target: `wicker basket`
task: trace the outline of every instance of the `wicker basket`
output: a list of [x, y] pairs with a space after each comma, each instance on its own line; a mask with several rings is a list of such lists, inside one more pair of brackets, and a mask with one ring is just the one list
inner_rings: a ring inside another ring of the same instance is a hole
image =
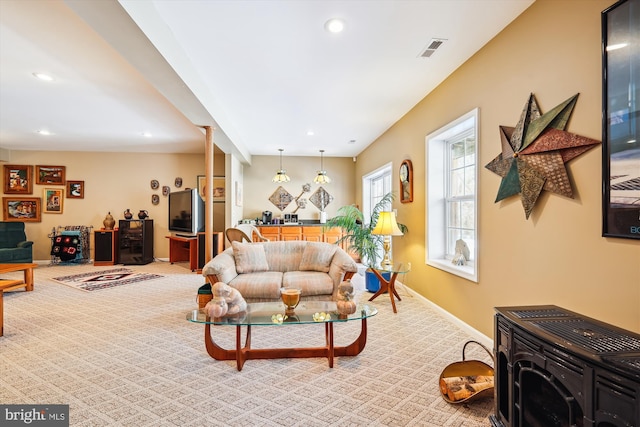
[[212, 294], [211, 285], [208, 283], [199, 288], [197, 294], [197, 300], [199, 309], [201, 309], [205, 307], [208, 302], [212, 299]]
[[[475, 376], [494, 376], [494, 369], [490, 366], [483, 362], [478, 360], [465, 360], [465, 351], [468, 344], [473, 343], [482, 347], [490, 356], [495, 363], [493, 355], [485, 346], [478, 342], [470, 340], [466, 342], [463, 347], [462, 354], [462, 361], [453, 363], [447, 366], [440, 375], [439, 382], [445, 378]], [[455, 400], [450, 399], [447, 394], [443, 393], [441, 388], [441, 394], [444, 400], [452, 404], [457, 404], [466, 403], [484, 397], [493, 396], [494, 391], [494, 387], [490, 387], [475, 393], [463, 399]]]

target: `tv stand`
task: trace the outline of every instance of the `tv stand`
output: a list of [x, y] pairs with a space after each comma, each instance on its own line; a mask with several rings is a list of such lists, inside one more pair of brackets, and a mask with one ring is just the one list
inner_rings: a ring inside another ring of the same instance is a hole
[[189, 267], [191, 271], [197, 271], [197, 238], [194, 236], [184, 236], [176, 235], [174, 236], [166, 236], [169, 240], [169, 260], [171, 264], [176, 262], [189, 261]]
[[[204, 265], [209, 260], [204, 260], [204, 245], [204, 233], [198, 233], [198, 236], [182, 236], [178, 235], [166, 236], [169, 240], [170, 247], [169, 254], [169, 259], [170, 263], [181, 262], [188, 261], [190, 270], [199, 273]], [[224, 241], [222, 232], [213, 232], [214, 240], [213, 257], [223, 250], [223, 245]]]

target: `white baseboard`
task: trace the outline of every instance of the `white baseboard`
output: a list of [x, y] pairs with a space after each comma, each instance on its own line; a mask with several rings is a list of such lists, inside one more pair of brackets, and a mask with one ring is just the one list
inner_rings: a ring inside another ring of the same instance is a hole
[[438, 305], [431, 301], [404, 284], [402, 284], [404, 288], [414, 296], [421, 299], [426, 303], [446, 317], [451, 321], [466, 331], [476, 340], [486, 346], [489, 350], [493, 351], [494, 342], [493, 339], [480, 332]]

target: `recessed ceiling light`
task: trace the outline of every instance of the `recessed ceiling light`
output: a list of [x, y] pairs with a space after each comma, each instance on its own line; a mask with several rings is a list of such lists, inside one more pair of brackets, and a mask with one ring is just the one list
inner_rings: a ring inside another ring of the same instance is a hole
[[45, 81], [53, 81], [53, 77], [50, 76], [50, 75], [43, 73], [36, 72], [32, 75], [39, 79]]
[[339, 33], [343, 31], [344, 29], [345, 24], [343, 20], [338, 18], [333, 18], [329, 20], [324, 25], [326, 30], [332, 33]]
[[42, 129], [43, 130], [39, 130], [35, 132], [42, 135], [52, 135], [54, 134], [50, 132], [50, 131]]
[[307, 134], [308, 136], [312, 136], [314, 135], [314, 131], [313, 130], [309, 130], [308, 132], [307, 130]]
[[149, 132], [144, 132], [143, 131], [142, 136], [149, 138], [152, 137], [152, 134]]

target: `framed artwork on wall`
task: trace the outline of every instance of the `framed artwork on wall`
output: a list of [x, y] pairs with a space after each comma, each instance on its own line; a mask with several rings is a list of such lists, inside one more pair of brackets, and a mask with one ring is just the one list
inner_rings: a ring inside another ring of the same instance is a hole
[[[225, 176], [213, 176], [213, 202], [225, 202], [225, 195], [226, 191], [225, 186]], [[205, 200], [206, 190], [206, 177], [203, 175], [198, 175], [197, 178], [198, 191], [203, 200]]]
[[640, 78], [640, 0], [621, 0], [602, 12], [601, 21], [602, 26], [603, 102], [602, 126], [603, 136], [602, 183], [603, 195], [603, 237], [640, 239]]
[[213, 202], [225, 202], [225, 176], [213, 176]]
[[64, 189], [52, 188], [45, 188], [43, 192], [44, 207], [43, 212], [46, 213], [63, 214]]
[[24, 222], [41, 222], [41, 198], [3, 197], [2, 201], [3, 221]]
[[71, 198], [82, 199], [84, 198], [84, 181], [67, 181], [67, 198]]
[[413, 201], [413, 175], [412, 162], [407, 159], [402, 162], [399, 170], [400, 190], [400, 201], [403, 203], [409, 203]]
[[32, 194], [33, 188], [33, 166], [29, 165], [4, 165], [4, 194]]
[[41, 185], [65, 185], [65, 174], [66, 166], [52, 166], [36, 165], [36, 184]]
[[204, 200], [205, 200], [205, 190], [206, 180], [204, 175], [198, 175], [197, 178], [197, 186], [200, 197]]

